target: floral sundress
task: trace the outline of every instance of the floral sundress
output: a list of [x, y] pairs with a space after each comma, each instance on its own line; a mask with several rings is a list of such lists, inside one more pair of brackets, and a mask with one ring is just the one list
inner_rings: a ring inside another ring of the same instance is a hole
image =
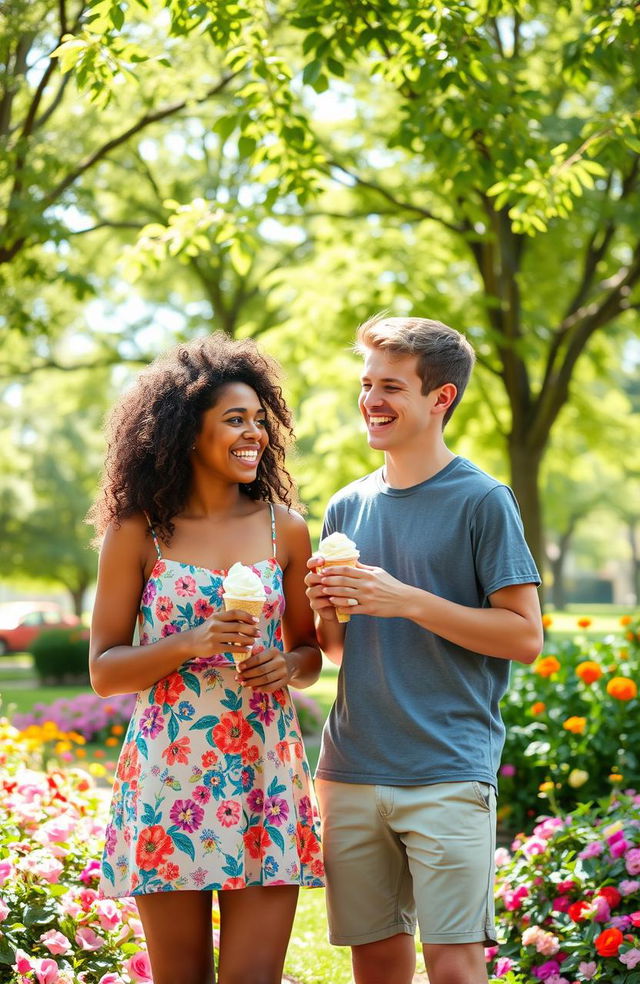
[[[288, 884], [315, 887], [324, 885], [317, 811], [297, 715], [287, 688], [269, 694], [240, 686], [234, 679], [236, 672], [231, 653], [191, 660], [138, 695], [118, 762], [101, 871], [100, 891], [107, 898], [176, 890], [213, 890]], [[152, 643], [167, 635], [192, 628], [222, 607], [222, 581], [227, 571], [211, 570], [164, 558], [152, 528], [158, 557], [144, 590], [139, 615], [140, 645]], [[284, 605], [281, 569], [275, 557], [275, 522], [271, 509], [273, 556], [252, 566], [263, 582], [266, 594], [257, 645], [283, 649], [281, 622]]]

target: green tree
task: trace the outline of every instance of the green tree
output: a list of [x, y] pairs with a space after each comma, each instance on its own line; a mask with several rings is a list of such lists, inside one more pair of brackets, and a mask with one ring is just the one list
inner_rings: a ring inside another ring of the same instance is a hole
[[2, 427], [4, 439], [0, 499], [2, 506], [0, 525], [0, 566], [3, 578], [49, 586], [61, 584], [69, 593], [75, 613], [82, 614], [85, 593], [96, 577], [97, 555], [90, 545], [91, 532], [85, 518], [96, 491], [103, 453], [100, 424], [105, 404], [105, 380], [96, 373], [74, 376], [74, 385], [70, 389], [65, 378], [50, 373], [38, 377], [38, 382], [20, 389], [18, 406], [4, 408]]

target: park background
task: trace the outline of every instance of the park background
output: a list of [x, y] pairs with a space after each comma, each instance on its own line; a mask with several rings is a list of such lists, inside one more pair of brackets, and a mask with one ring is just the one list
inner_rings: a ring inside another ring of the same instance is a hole
[[[505, 714], [512, 725], [512, 803], [518, 819], [602, 797], [640, 777], [633, 749], [637, 737], [638, 599], [640, 595], [640, 374], [640, 112], [640, 14], [632, 2], [470, 0], [449, 2], [313, 0], [229, 3], [8, 0], [0, 12], [0, 389], [0, 600], [51, 595], [87, 620], [97, 561], [85, 519], [102, 468], [104, 414], [138, 371], [167, 346], [220, 328], [237, 338], [252, 336], [282, 363], [284, 392], [295, 413], [297, 445], [290, 462], [316, 543], [325, 502], [335, 490], [381, 462], [368, 448], [356, 408], [359, 364], [350, 349], [356, 324], [379, 310], [438, 318], [466, 333], [479, 353], [474, 378], [447, 431], [448, 444], [515, 488], [528, 540], [543, 574], [548, 643], [537, 670], [516, 676]], [[1, 670], [5, 712], [23, 713], [43, 699], [28, 656]], [[64, 763], [66, 738], [43, 732], [15, 742]], [[104, 728], [88, 754], [97, 777], [115, 747], [118, 736]], [[294, 972], [306, 981], [341, 980], [317, 962]], [[325, 713], [336, 680], [328, 672], [317, 694]], [[316, 913], [306, 930], [321, 949]], [[621, 980], [632, 982], [640, 974], [620, 963]], [[44, 704], [76, 691], [48, 689]], [[572, 768], [589, 778], [570, 786]]]

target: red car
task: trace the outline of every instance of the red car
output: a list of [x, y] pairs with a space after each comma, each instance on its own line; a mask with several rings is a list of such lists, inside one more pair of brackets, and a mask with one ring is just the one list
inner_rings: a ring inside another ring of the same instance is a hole
[[45, 630], [55, 628], [72, 627], [80, 624], [80, 620], [77, 616], [66, 613], [60, 606], [52, 602], [12, 602], [0, 605], [0, 655], [12, 652], [26, 651], [35, 637]]

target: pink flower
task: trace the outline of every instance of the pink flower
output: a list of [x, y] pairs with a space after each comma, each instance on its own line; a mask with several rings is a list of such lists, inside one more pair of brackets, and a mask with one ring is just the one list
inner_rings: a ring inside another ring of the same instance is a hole
[[15, 963], [12, 965], [14, 970], [21, 974], [27, 974], [33, 970], [35, 966], [35, 964], [27, 954], [22, 950], [17, 948], [15, 955]]
[[625, 858], [625, 864], [627, 872], [632, 875], [640, 874], [640, 848], [634, 848], [629, 850]]
[[587, 980], [591, 980], [594, 976], [597, 970], [597, 965], [595, 961], [588, 962], [584, 961], [579, 963], [578, 969], [581, 975]]
[[59, 970], [57, 962], [50, 958], [35, 960], [35, 973], [38, 984], [56, 984], [59, 980]]
[[95, 908], [102, 930], [112, 930], [119, 926], [121, 922], [120, 914], [117, 907], [112, 899], [99, 899], [95, 904]]
[[501, 957], [496, 961], [493, 973], [497, 977], [505, 976], [514, 966], [514, 961], [507, 957]]
[[118, 974], [113, 972], [109, 972], [101, 977], [98, 984], [124, 984], [123, 980]]
[[0, 863], [0, 887], [4, 884], [13, 873], [13, 866], [10, 861], [6, 860], [2, 860]]
[[241, 810], [240, 803], [232, 800], [223, 800], [216, 812], [217, 818], [224, 827], [230, 827], [239, 824]]
[[634, 969], [639, 962], [640, 964], [640, 949], [635, 947], [619, 955], [620, 961], [626, 965], [629, 970]]
[[62, 955], [69, 953], [71, 949], [70, 941], [62, 933], [55, 930], [50, 930], [41, 935], [40, 942], [48, 949], [51, 954]]
[[505, 848], [501, 847], [496, 849], [495, 854], [495, 863], [496, 867], [500, 867], [507, 863], [511, 860], [511, 856], [509, 851]]
[[34, 876], [43, 880], [50, 884], [57, 883], [63, 870], [63, 864], [51, 856], [35, 855], [34, 851], [34, 856], [24, 859], [24, 867], [31, 872]]
[[528, 838], [522, 846], [522, 850], [526, 857], [529, 858], [535, 855], [541, 854], [545, 852], [547, 848], [547, 844], [546, 840], [540, 837], [533, 836]]
[[532, 968], [532, 973], [538, 980], [547, 981], [559, 972], [560, 967], [556, 960], [548, 961], [541, 965]]
[[611, 915], [609, 903], [605, 897], [599, 895], [594, 898], [590, 907], [593, 912], [595, 921], [603, 923], [608, 921]]
[[523, 900], [529, 896], [529, 890], [526, 886], [522, 885], [514, 890], [508, 890], [504, 893], [503, 900], [505, 907], [508, 911], [514, 911], [520, 908]]
[[500, 767], [500, 775], [507, 777], [513, 777], [516, 773], [516, 767], [512, 764], [506, 763]]
[[0, 922], [4, 921], [7, 917], [10, 911], [9, 907], [3, 899], [0, 899]]
[[600, 841], [595, 841], [588, 844], [583, 850], [579, 852], [578, 857], [581, 859], [587, 859], [600, 856], [603, 852], [604, 846]]
[[534, 836], [549, 839], [561, 828], [565, 825], [565, 821], [558, 817], [547, 817], [539, 824], [534, 827], [533, 832]]
[[97, 935], [94, 930], [87, 927], [80, 927], [76, 934], [75, 939], [81, 949], [88, 951], [94, 951], [100, 949], [105, 943], [105, 939]]
[[89, 884], [93, 880], [99, 877], [101, 868], [101, 863], [96, 859], [92, 859], [84, 868], [79, 877], [85, 884]]
[[619, 883], [618, 888], [622, 896], [627, 896], [636, 893], [640, 888], [640, 881], [636, 880], [623, 880]]
[[626, 841], [622, 835], [617, 839], [608, 845], [612, 858], [619, 858], [625, 855], [630, 846], [629, 842]]
[[124, 967], [134, 982], [152, 982], [151, 967], [148, 955], [143, 949], [125, 961]]

